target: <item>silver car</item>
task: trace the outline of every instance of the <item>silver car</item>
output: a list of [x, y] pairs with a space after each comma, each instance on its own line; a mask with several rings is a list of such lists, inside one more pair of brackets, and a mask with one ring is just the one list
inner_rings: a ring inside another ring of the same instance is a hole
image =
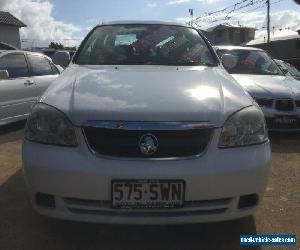
[[8, 51], [0, 50], [0, 125], [6, 124], [20, 120], [26, 119], [26, 118], [30, 112], [32, 106], [52, 82], [60, 73], [57, 68], [47, 56], [37, 53], [14, 50]]
[[300, 81], [300, 72], [297, 68], [290, 64], [282, 60], [279, 60], [275, 59], [275, 61], [282, 71], [287, 74]]
[[285, 75], [272, 58], [264, 51], [258, 48], [231, 46], [219, 46], [214, 48], [221, 59], [225, 54], [232, 56], [231, 60], [223, 61], [224, 66], [227, 70], [235, 79], [256, 101], [260, 106], [264, 113], [269, 131], [270, 130], [279, 131], [287, 131], [300, 130], [300, 83], [289, 75]]

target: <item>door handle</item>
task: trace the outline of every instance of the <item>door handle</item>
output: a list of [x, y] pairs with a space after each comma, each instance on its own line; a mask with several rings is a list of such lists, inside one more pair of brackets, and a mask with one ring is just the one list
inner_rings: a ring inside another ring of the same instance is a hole
[[24, 82], [25, 83], [23, 84], [28, 86], [33, 84], [35, 83], [31, 80], [27, 80]]

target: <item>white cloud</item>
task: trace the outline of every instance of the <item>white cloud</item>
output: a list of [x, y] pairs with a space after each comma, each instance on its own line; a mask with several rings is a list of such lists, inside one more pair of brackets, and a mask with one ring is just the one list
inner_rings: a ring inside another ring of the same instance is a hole
[[[221, 23], [229, 23], [235, 25], [239, 24], [243, 26], [252, 27], [257, 28], [256, 34], [256, 38], [263, 38], [266, 34], [266, 13], [263, 11], [254, 11], [256, 12], [239, 13], [235, 13], [228, 21], [224, 20], [227, 14], [221, 14], [217, 16], [213, 17], [209, 17], [201, 20], [198, 24], [199, 24], [201, 29], [206, 29]], [[281, 10], [283, 11], [271, 12], [271, 29], [272, 31], [274, 26], [274, 32], [280, 32], [280, 29], [285, 30], [286, 28], [290, 28], [290, 30], [295, 31], [300, 28], [300, 11], [292, 10]], [[180, 22], [184, 22], [190, 21], [190, 17], [180, 17], [175, 20]], [[215, 20], [220, 20], [217, 22], [212, 22]]]
[[[272, 31], [274, 26], [274, 32], [278, 31], [277, 32], [281, 29], [283, 30], [287, 28], [291, 28], [289, 29], [295, 31], [299, 28], [300, 20], [300, 11], [292, 10], [282, 10], [284, 11], [279, 11], [271, 13], [271, 29]], [[254, 27], [258, 29], [256, 32], [256, 38], [262, 38], [267, 35], [266, 34], [266, 25], [267, 21], [266, 18], [266, 14], [263, 12], [251, 12], [246, 14], [240, 15], [238, 16], [233, 19], [235, 22], [239, 21], [241, 25], [247, 26]]]
[[171, 0], [166, 3], [169, 5], [179, 5], [185, 3], [190, 2], [190, 0]]
[[211, 4], [223, 1], [221, 0], [197, 0], [197, 1], [202, 3], [205, 4]]
[[53, 5], [48, 0], [46, 1], [36, 0], [38, 1], [30, 0], [0, 0], [0, 10], [7, 11], [14, 15], [27, 25], [27, 27], [21, 29], [21, 39], [28, 40], [27, 45], [42, 46], [40, 45], [46, 46], [51, 41], [61, 42], [69, 46], [76, 45], [81, 41], [78, 40], [69, 40], [74, 38], [74, 34], [80, 31], [80, 28], [75, 26], [72, 24], [61, 21], [55, 20], [53, 16], [52, 17]]
[[157, 3], [153, 2], [154, 3], [147, 3], [147, 7], [152, 8], [153, 8], [157, 7]]
[[181, 17], [174, 19], [177, 21], [175, 22], [184, 23], [188, 23], [186, 22], [190, 21], [191, 18], [189, 17]]

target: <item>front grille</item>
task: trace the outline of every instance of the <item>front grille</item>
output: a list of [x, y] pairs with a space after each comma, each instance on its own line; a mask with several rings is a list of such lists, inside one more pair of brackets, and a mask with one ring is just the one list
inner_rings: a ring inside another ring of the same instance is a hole
[[[83, 199], [66, 197], [62, 199], [65, 203], [67, 207], [72, 207], [89, 209], [90, 208], [107, 209], [112, 208], [112, 202], [109, 200], [97, 200]], [[184, 207], [187, 208], [200, 208], [205, 209], [215, 207], [226, 207], [232, 202], [232, 198], [219, 198], [221, 199], [207, 200], [202, 200], [184, 201]]]
[[203, 200], [185, 201], [183, 208], [175, 209], [152, 209], [151, 211], [148, 209], [120, 209], [116, 210], [112, 209], [112, 203], [108, 200], [104, 201], [100, 200], [90, 200], [74, 198], [69, 198], [65, 197], [63, 200], [67, 209], [71, 212], [75, 214], [95, 215], [112, 216], [140, 217], [165, 217], [182, 216], [205, 215], [209, 215], [218, 214], [226, 212], [231, 205], [234, 198], [224, 198], [212, 200]]
[[168, 212], [170, 211], [162, 212], [163, 211], [157, 212], [153, 212], [149, 211], [145, 212], [123, 211], [122, 212], [118, 211], [108, 211], [94, 210], [90, 210], [74, 208], [69, 208], [68, 210], [74, 214], [87, 215], [109, 216], [114, 216], [123, 217], [121, 216], [130, 217], [141, 217], [145, 218], [146, 217], [162, 217], [166, 218], [167, 217], [190, 216], [196, 216], [213, 215], [225, 213], [228, 209], [226, 208], [222, 208], [206, 210], [184, 211]]
[[273, 101], [272, 99], [255, 99], [255, 100], [259, 106], [264, 107], [272, 107]]
[[[116, 129], [93, 127], [84, 127], [83, 129], [88, 143], [91, 149], [98, 154], [116, 157], [143, 158], [161, 158], [184, 157], [199, 155], [204, 151], [210, 140], [213, 129], [211, 128], [203, 128], [180, 130], [136, 130]], [[158, 147], [156, 152], [150, 156], [144, 155], [141, 151], [139, 145], [142, 135], [150, 134], [156, 137], [158, 142]]]
[[280, 100], [276, 100], [276, 104], [275, 106], [276, 110], [283, 111], [290, 111], [294, 110], [294, 103], [292, 99], [284, 99]]
[[291, 116], [289, 117], [291, 122], [285, 122], [287, 123], [279, 122], [277, 121], [277, 117], [271, 118], [266, 118], [266, 120], [267, 128], [270, 130], [279, 130], [300, 129], [300, 121], [297, 116]]

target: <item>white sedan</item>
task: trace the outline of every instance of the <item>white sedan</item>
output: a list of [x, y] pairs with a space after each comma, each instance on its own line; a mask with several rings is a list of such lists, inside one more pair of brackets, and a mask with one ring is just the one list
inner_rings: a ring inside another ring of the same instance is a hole
[[80, 221], [110, 223], [144, 223], [149, 224], [192, 223], [235, 219], [253, 214], [263, 197], [269, 171], [270, 149], [263, 113], [254, 101], [233, 79], [221, 65], [211, 46], [196, 29], [178, 24], [142, 21], [138, 22], [115, 22], [95, 27], [83, 42], [69, 66], [46, 92], [34, 107], [28, 120], [23, 147], [24, 174], [33, 207], [39, 213], [50, 217]]
[[215, 48], [220, 58], [225, 54], [230, 55], [235, 62], [231, 65], [224, 64], [228, 71], [236, 80], [256, 101], [260, 106], [264, 113], [266, 120], [268, 129], [272, 131], [293, 131], [300, 130], [300, 86], [299, 82], [291, 76], [286, 74], [280, 69], [272, 58], [264, 51], [257, 48], [233, 46], [218, 46]]
[[0, 50], [0, 125], [2, 125], [17, 121], [26, 119], [28, 116], [33, 105], [47, 88], [57, 77], [60, 73], [56, 66], [52, 63], [51, 59], [44, 55], [27, 51], [11, 50], [8, 51]]

